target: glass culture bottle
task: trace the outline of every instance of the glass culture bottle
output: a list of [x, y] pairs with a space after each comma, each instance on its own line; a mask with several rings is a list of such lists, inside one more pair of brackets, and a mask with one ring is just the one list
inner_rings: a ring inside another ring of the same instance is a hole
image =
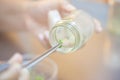
[[[90, 38], [94, 31], [94, 25], [93, 18], [88, 14], [87, 13], [80, 10], [76, 10], [74, 11], [66, 17], [62, 19], [61, 18], [58, 11], [54, 11], [49, 13], [48, 16], [49, 16], [49, 20], [53, 20], [54, 21], [48, 23], [54, 23], [49, 25], [53, 27], [50, 29], [49, 38], [49, 39], [51, 46], [57, 45], [56, 44], [60, 41], [62, 42], [62, 46], [56, 50], [63, 53], [69, 53], [77, 50], [83, 46], [88, 40]], [[58, 18], [59, 20], [56, 19]]]

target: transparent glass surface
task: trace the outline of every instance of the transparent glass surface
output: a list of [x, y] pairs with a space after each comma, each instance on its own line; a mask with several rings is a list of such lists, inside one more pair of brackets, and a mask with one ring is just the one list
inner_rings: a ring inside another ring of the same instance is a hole
[[110, 33], [116, 35], [120, 36], [120, 0], [114, 0], [114, 4], [111, 5], [110, 10], [111, 13], [109, 17], [109, 23], [108, 28]]
[[86, 13], [82, 11], [76, 10], [78, 11], [75, 11], [73, 12], [62, 20], [61, 20], [55, 24], [55, 26], [51, 29], [50, 34], [50, 42], [52, 46], [53, 46], [59, 42], [60, 41], [62, 41], [63, 44], [61, 48], [60, 48], [57, 50], [63, 53], [67, 53], [75, 51], [84, 45], [86, 42], [91, 36], [94, 30], [94, 25], [92, 17], [90, 16]]
[[44, 60], [39, 63], [33, 67], [32, 68], [30, 71], [30, 80], [57, 80], [57, 77], [58, 71], [56, 63], [52, 60], [48, 58]]

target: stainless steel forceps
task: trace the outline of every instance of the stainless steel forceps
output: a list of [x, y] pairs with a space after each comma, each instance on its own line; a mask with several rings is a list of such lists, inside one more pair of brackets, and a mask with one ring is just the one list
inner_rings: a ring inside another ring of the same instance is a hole
[[[32, 60], [28, 63], [23, 65], [23, 68], [25, 68], [29, 69], [34, 66], [38, 63], [40, 62], [51, 54], [56, 51], [57, 48], [61, 47], [61, 45], [63, 44], [59, 43], [57, 44], [53, 47], [48, 50], [41, 55]], [[0, 64], [0, 73], [6, 70], [10, 67], [10, 64], [8, 63], [2, 63], [4, 64]]]

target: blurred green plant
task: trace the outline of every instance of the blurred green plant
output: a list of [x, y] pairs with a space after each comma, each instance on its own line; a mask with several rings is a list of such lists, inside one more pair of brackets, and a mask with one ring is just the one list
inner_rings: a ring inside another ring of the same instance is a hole
[[45, 80], [43, 76], [37, 76], [36, 75], [35, 80]]

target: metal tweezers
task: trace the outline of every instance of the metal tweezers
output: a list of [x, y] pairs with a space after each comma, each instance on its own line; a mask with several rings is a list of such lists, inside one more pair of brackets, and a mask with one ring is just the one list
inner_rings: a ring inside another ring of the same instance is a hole
[[[32, 60], [28, 63], [27, 64], [23, 64], [23, 68], [25, 68], [29, 69], [36, 65], [36, 64], [40, 62], [51, 54], [56, 51], [56, 49], [60, 47], [61, 45], [61, 43], [56, 44], [54, 47], [53, 47], [48, 50], [41, 55]], [[10, 67], [10, 64], [8, 63], [2, 63], [4, 64], [0, 64], [0, 73], [6, 70]]]

